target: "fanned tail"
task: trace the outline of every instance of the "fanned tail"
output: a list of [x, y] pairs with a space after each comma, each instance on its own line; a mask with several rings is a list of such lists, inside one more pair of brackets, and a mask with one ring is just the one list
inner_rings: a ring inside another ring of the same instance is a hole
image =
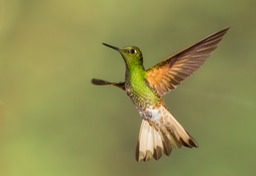
[[144, 161], [149, 161], [153, 156], [156, 160], [160, 159], [163, 153], [168, 156], [171, 154], [172, 148], [180, 148], [183, 146], [191, 148], [194, 147], [198, 147], [197, 142], [193, 138], [179, 123], [170, 113], [167, 109], [161, 108], [158, 113], [156, 118], [153, 118], [149, 120], [142, 120], [138, 141], [136, 151], [136, 160], [139, 161], [143, 160]]
[[152, 157], [152, 156], [157, 160], [161, 158], [163, 151], [164, 147], [163, 146], [164, 143], [163, 143], [161, 135], [154, 127], [150, 125], [148, 121], [143, 119], [141, 125], [138, 142], [137, 144], [136, 155], [136, 160], [139, 161], [143, 160], [146, 161], [150, 160]]

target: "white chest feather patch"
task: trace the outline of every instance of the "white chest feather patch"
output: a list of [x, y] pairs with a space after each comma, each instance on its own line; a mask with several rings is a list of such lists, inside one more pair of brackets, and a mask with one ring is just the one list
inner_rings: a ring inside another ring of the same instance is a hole
[[165, 110], [163, 107], [156, 108], [152, 108], [150, 107], [146, 109], [146, 110], [151, 117], [149, 118], [154, 121], [159, 121], [164, 114]]

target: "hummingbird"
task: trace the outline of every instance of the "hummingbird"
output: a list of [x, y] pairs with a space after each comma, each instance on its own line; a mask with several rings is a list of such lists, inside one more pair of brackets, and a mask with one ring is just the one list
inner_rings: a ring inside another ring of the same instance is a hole
[[198, 147], [198, 143], [196, 141], [173, 116], [168, 109], [162, 97], [173, 90], [186, 78], [193, 74], [205, 61], [217, 47], [218, 44], [229, 29], [228, 27], [207, 37], [195, 44], [167, 58], [149, 69], [145, 69], [143, 63], [143, 56], [141, 50], [135, 46], [128, 46], [123, 48], [119, 48], [102, 42], [102, 44], [119, 52], [124, 60], [126, 68], [124, 82], [111, 82], [99, 79], [92, 79], [91, 82], [95, 85], [111, 85], [122, 89], [128, 95], [138, 111], [142, 120], [135, 155], [137, 161], [147, 161], [153, 158], [158, 161], [164, 154], [169, 156], [173, 148], [180, 148], [183, 146], [191, 148]]

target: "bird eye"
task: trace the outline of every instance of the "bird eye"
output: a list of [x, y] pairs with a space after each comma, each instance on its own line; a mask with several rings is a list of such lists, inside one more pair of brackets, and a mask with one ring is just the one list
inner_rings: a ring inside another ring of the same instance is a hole
[[132, 54], [136, 53], [136, 50], [134, 49], [132, 49], [128, 51]]

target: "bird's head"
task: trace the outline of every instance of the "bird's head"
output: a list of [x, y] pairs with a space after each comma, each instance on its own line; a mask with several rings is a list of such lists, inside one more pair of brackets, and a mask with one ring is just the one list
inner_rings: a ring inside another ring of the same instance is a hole
[[132, 46], [128, 46], [123, 48], [119, 48], [105, 43], [102, 43], [102, 44], [115, 50], [119, 52], [122, 56], [125, 62], [127, 67], [129, 68], [135, 66], [143, 66], [143, 58], [142, 53], [138, 47]]

